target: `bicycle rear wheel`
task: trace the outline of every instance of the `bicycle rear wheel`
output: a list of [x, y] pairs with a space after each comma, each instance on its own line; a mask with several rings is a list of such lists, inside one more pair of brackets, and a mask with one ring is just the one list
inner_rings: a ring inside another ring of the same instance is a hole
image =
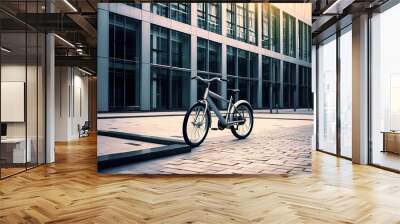
[[198, 102], [191, 107], [187, 112], [185, 116], [182, 129], [183, 129], [183, 136], [186, 143], [187, 144], [193, 147], [199, 146], [203, 142], [207, 135], [210, 126], [211, 118], [209, 111], [207, 111], [204, 103]]

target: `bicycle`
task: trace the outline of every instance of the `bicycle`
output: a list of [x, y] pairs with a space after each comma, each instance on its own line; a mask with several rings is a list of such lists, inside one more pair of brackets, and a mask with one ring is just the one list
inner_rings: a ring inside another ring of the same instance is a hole
[[[183, 136], [186, 143], [187, 144], [193, 147], [199, 146], [205, 139], [211, 126], [211, 115], [210, 108], [213, 110], [218, 119], [218, 129], [223, 130], [228, 127], [234, 136], [239, 139], [243, 139], [249, 136], [253, 128], [254, 119], [253, 114], [253, 110], [250, 104], [245, 100], [240, 100], [235, 103], [232, 94], [229, 100], [213, 92], [209, 88], [211, 83], [215, 81], [221, 82], [223, 81], [228, 82], [228, 80], [216, 77], [209, 79], [204, 79], [198, 76], [196, 76], [191, 79], [196, 79], [206, 84], [207, 85], [202, 99], [198, 100], [194, 105], [192, 105], [185, 115], [182, 130], [183, 128]], [[227, 113], [224, 117], [213, 101], [212, 98], [228, 103]], [[239, 89], [227, 89], [235, 94], [239, 93]]]

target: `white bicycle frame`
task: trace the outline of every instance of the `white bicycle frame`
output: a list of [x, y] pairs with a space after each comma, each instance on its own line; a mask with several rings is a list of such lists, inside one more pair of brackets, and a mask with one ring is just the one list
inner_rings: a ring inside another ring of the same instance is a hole
[[[199, 101], [203, 103], [206, 105], [204, 115], [202, 116], [205, 116], [209, 107], [212, 109], [221, 123], [226, 127], [229, 127], [235, 124], [242, 122], [246, 120], [242, 120], [232, 121], [232, 116], [231, 112], [232, 108], [237, 111], [235, 105], [233, 104], [233, 100], [232, 95], [229, 100], [228, 100], [221, 96], [209, 90], [210, 83], [208, 81], [207, 86], [207, 87], [204, 93], [203, 98], [203, 99]], [[228, 115], [224, 118], [212, 99], [213, 98], [228, 103], [227, 114]]]

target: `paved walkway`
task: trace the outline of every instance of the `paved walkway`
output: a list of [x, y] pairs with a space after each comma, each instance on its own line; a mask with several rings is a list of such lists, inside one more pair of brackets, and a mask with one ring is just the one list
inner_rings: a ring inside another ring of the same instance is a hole
[[[193, 149], [191, 153], [185, 154], [118, 167], [104, 171], [108, 173], [133, 174], [277, 174], [290, 175], [307, 172], [311, 172], [311, 139], [313, 127], [313, 122], [309, 120], [289, 120], [256, 118], [254, 128], [252, 133], [246, 140], [238, 140], [231, 134], [230, 130], [218, 131], [210, 130], [207, 138], [201, 146]], [[99, 130], [111, 130], [170, 138], [182, 139], [182, 133], [181, 128], [183, 116], [164, 116], [156, 118], [152, 117], [128, 118], [102, 119], [98, 120]], [[217, 125], [214, 117], [213, 126]]]
[[[299, 109], [295, 111], [287, 109], [279, 110], [278, 114], [275, 110], [271, 114], [269, 110], [254, 110], [256, 116], [265, 118], [288, 119], [313, 119], [313, 110], [303, 109]], [[98, 118], [101, 119], [119, 118], [136, 117], [150, 117], [173, 116], [184, 116], [187, 111], [170, 111], [166, 112], [133, 112], [111, 113], [98, 113]]]

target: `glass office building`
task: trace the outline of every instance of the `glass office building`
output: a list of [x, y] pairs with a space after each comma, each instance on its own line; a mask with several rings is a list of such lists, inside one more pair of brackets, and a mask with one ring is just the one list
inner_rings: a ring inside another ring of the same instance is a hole
[[214, 83], [210, 88], [221, 95], [229, 97], [227, 89], [236, 88], [240, 90], [237, 98], [248, 100], [254, 108], [271, 109], [284, 109], [313, 108], [311, 81], [311, 19], [309, 13], [297, 13], [312, 10], [308, 5], [300, 4], [288, 7], [283, 4], [241, 3], [147, 3], [139, 4], [102, 3], [98, 4], [98, 75], [98, 82], [101, 87], [98, 99], [98, 111], [103, 112], [179, 110], [185, 110], [200, 97], [204, 89], [204, 85], [189, 77], [197, 75], [208, 78], [215, 77], [223, 77], [228, 79], [229, 83]]

